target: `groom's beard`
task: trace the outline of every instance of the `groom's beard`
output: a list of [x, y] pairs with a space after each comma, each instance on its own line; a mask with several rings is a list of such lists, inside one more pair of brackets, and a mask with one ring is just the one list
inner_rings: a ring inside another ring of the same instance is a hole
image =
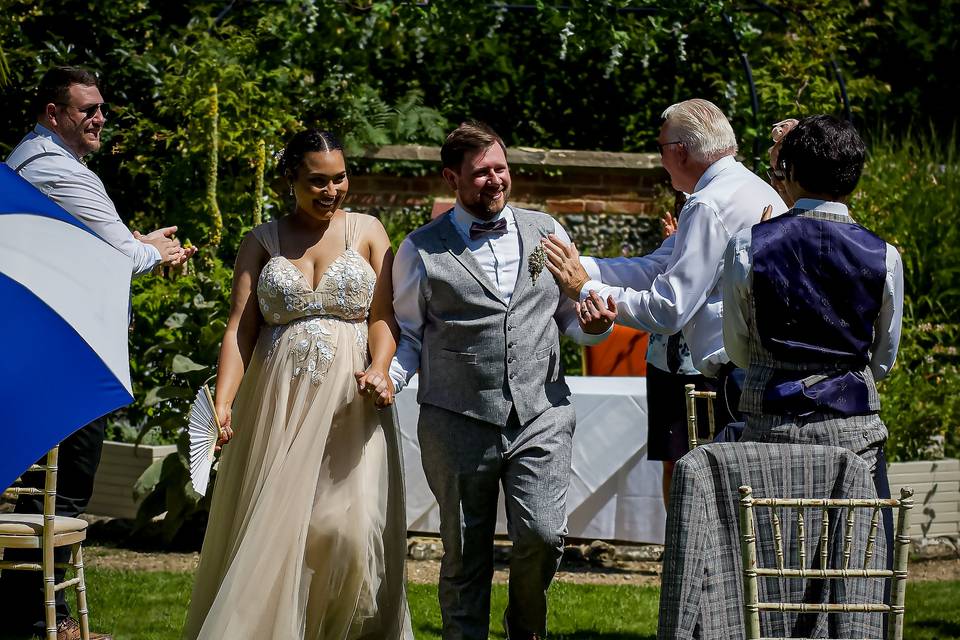
[[470, 202], [460, 201], [465, 210], [475, 217], [482, 220], [492, 220], [498, 216], [508, 202], [511, 191], [510, 187], [504, 187], [495, 192], [480, 191]]

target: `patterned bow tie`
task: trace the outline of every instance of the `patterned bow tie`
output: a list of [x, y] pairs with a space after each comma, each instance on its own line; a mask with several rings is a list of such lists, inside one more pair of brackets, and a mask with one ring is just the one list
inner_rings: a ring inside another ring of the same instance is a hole
[[505, 233], [507, 228], [507, 222], [505, 218], [499, 218], [498, 220], [484, 223], [475, 222], [471, 224], [469, 234], [472, 241], [484, 235], [489, 234], [499, 235]]

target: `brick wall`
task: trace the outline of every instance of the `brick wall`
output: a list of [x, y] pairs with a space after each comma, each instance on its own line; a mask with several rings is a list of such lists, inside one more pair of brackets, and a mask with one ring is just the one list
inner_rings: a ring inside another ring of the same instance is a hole
[[[659, 245], [659, 227], [656, 219], [662, 212], [655, 210], [653, 199], [657, 185], [667, 186], [667, 177], [656, 154], [637, 154], [519, 148], [507, 150], [513, 181], [511, 202], [519, 206], [546, 211], [558, 217], [584, 251], [594, 254], [620, 253], [622, 249], [630, 254], [645, 253]], [[439, 174], [439, 148], [410, 145], [398, 145], [369, 150], [363, 160], [376, 162], [379, 172], [351, 176], [349, 206], [355, 210], [373, 210], [382, 212], [401, 207], [429, 207], [435, 216], [449, 209], [454, 201], [453, 194]], [[428, 175], [414, 177], [389, 174], [389, 167], [393, 162], [422, 164]]]

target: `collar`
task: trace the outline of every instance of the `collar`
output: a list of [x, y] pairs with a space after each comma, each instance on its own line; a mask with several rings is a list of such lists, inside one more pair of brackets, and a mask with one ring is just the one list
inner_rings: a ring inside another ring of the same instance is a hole
[[82, 162], [81, 157], [76, 154], [73, 150], [69, 148], [60, 136], [37, 122], [34, 130], [34, 134], [39, 137], [44, 137], [50, 139], [55, 144], [63, 149], [72, 157], [78, 161]]
[[704, 188], [721, 172], [738, 163], [733, 155], [725, 156], [716, 161], [707, 168], [696, 184], [694, 189], [694, 193]]
[[502, 218], [506, 219], [508, 230], [514, 223], [514, 215], [509, 205], [504, 206], [498, 216], [489, 220], [483, 220], [472, 215], [457, 201], [454, 206], [451, 220], [458, 231], [464, 238], [469, 238], [470, 228], [471, 224], [475, 222], [481, 223], [492, 222]]
[[801, 198], [795, 203], [793, 208], [797, 210], [806, 211], [816, 210], [821, 212], [846, 216], [850, 215], [847, 206], [840, 202], [822, 200], [807, 198]]

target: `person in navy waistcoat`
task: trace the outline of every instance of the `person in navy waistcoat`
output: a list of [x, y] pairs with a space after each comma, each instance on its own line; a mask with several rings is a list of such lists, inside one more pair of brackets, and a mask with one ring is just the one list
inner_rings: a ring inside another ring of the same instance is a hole
[[[781, 141], [772, 176], [780, 182], [793, 209], [738, 233], [730, 241], [724, 258], [723, 295], [723, 330], [725, 349], [733, 361], [747, 370], [740, 408], [747, 418], [742, 440], [840, 446], [853, 450], [870, 463], [879, 497], [890, 497], [883, 449], [889, 432], [879, 416], [880, 402], [875, 383], [887, 375], [895, 362], [900, 337], [903, 303], [903, 266], [896, 249], [852, 219], [846, 203], [858, 183], [864, 163], [865, 145], [851, 123], [826, 115], [805, 117]], [[892, 518], [886, 509], [888, 539], [892, 533]]]

